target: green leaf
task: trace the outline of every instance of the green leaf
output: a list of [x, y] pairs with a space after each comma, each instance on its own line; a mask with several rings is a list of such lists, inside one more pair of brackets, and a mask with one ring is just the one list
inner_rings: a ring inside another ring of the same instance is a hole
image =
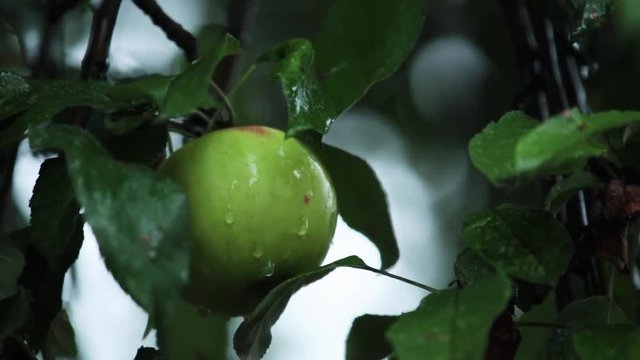
[[17, 280], [22, 272], [25, 262], [22, 252], [18, 249], [6, 243], [0, 242], [0, 300], [8, 298], [14, 295], [17, 291]]
[[573, 253], [573, 249], [570, 236], [564, 228], [550, 213], [540, 210], [517, 209], [507, 205], [501, 207], [472, 214], [465, 221], [463, 227], [463, 239], [471, 249], [496, 268], [502, 269], [509, 275], [515, 278], [535, 283], [554, 285], [559, 277], [566, 269]]
[[613, 325], [598, 325], [590, 326], [575, 333], [573, 338], [573, 342], [578, 356], [581, 360], [599, 360], [604, 359], [627, 360], [635, 360], [640, 358], [640, 327], [636, 325], [626, 324], [617, 324]]
[[640, 112], [627, 112], [611, 111], [586, 115], [580, 114], [576, 109], [551, 118], [542, 123], [536, 128], [519, 139], [515, 154], [516, 170], [523, 172], [533, 172], [540, 173], [549, 168], [572, 170], [582, 167], [589, 157], [602, 156], [607, 153], [608, 147], [604, 139], [600, 136], [603, 132], [634, 123], [640, 122]]
[[139, 103], [150, 102], [159, 107], [163, 103], [170, 85], [176, 76], [156, 75], [146, 77], [119, 83], [110, 88], [106, 92], [107, 96], [111, 99], [118, 102], [129, 102], [135, 104]]
[[74, 330], [70, 322], [66, 310], [61, 310], [51, 324], [43, 352], [44, 359], [56, 359], [60, 357], [69, 358], [77, 358], [77, 349]]
[[129, 104], [114, 103], [105, 93], [110, 86], [107, 82], [97, 81], [44, 80], [31, 82], [37, 97], [37, 101], [23, 113], [0, 131], [0, 147], [18, 142], [23, 136], [28, 127], [42, 124], [50, 120], [57, 114], [66, 108], [80, 106], [87, 106], [101, 110], [114, 110], [129, 106]]
[[200, 360], [226, 360], [227, 341], [226, 328], [226, 319], [196, 308], [178, 298], [169, 309], [165, 309], [165, 315], [160, 318], [158, 333], [158, 344], [163, 354], [169, 359]]
[[[534, 360], [545, 359], [546, 345], [553, 330], [549, 327], [519, 326], [519, 331], [521, 336], [521, 340], [515, 358], [517, 360]], [[540, 323], [553, 324], [557, 316], [556, 305], [555, 303], [556, 299], [552, 292], [541, 305], [534, 306], [531, 311], [524, 313], [517, 322], [519, 323]]]
[[323, 91], [318, 83], [314, 61], [315, 56], [312, 43], [305, 39], [293, 39], [278, 45], [261, 56], [256, 62], [273, 61], [277, 63], [270, 73], [271, 78], [280, 80], [287, 105], [289, 118], [287, 135], [292, 136], [301, 131], [312, 129], [322, 134], [326, 133], [334, 119], [338, 114], [332, 100]]
[[237, 53], [240, 49], [240, 45], [238, 41], [229, 34], [223, 34], [221, 28], [216, 26], [210, 31], [217, 31], [218, 35], [216, 36], [217, 42], [210, 47], [202, 56], [188, 67], [183, 73], [179, 75], [170, 83], [162, 108], [162, 114], [163, 118], [168, 118], [186, 115], [194, 111], [205, 102], [209, 95], [210, 83], [215, 69], [220, 60], [226, 56]]
[[572, 331], [576, 331], [591, 325], [598, 325], [628, 323], [629, 321], [624, 313], [613, 300], [605, 296], [596, 296], [585, 299], [576, 301], [570, 304], [561, 311], [556, 320], [556, 323], [568, 327], [568, 329], [554, 329], [550, 337], [547, 347], [547, 358], [552, 359], [565, 359], [569, 360], [573, 359], [578, 360], [579, 358], [574, 349], [571, 337]]
[[126, 134], [113, 136], [106, 138], [103, 142], [104, 145], [115, 159], [119, 161], [138, 163], [147, 165], [158, 164], [164, 159], [165, 151], [169, 136], [166, 126], [158, 124], [148, 124], [131, 131]]
[[514, 111], [506, 114], [497, 122], [493, 122], [488, 125], [479, 133], [472, 138], [469, 144], [469, 152], [470, 158], [475, 167], [479, 169], [492, 183], [498, 184], [510, 179], [517, 178], [520, 174], [517, 170], [514, 156], [516, 147], [519, 139], [537, 126], [540, 122], [522, 112]]
[[550, 190], [545, 200], [545, 209], [552, 213], [556, 213], [571, 198], [580, 191], [589, 188], [599, 188], [603, 186], [599, 179], [589, 172], [583, 171], [572, 174], [556, 183]]
[[111, 158], [104, 148], [89, 134], [80, 128], [62, 125], [53, 125], [46, 128], [30, 128], [30, 143], [33, 150], [58, 149], [64, 151], [75, 194], [84, 211], [84, 217], [91, 226], [97, 239], [105, 263], [123, 289], [129, 293], [135, 301], [148, 311], [155, 310], [156, 301], [162, 301], [178, 293], [186, 280], [188, 271], [188, 251], [189, 229], [186, 198], [177, 185], [165, 177], [142, 166], [120, 163]]
[[[23, 327], [29, 317], [30, 313], [29, 305], [30, 299], [28, 293], [25, 289], [20, 288], [14, 296], [0, 301], [0, 345], [3, 343], [4, 338], [12, 334]], [[3, 348], [0, 346], [0, 352]]]
[[31, 87], [24, 78], [12, 72], [0, 72], [0, 120], [6, 119], [27, 109], [35, 103], [36, 97]]
[[361, 360], [382, 359], [392, 354], [393, 350], [392, 346], [385, 337], [385, 334], [391, 325], [397, 320], [398, 316], [367, 315], [356, 318], [353, 323], [347, 339], [347, 346], [346, 360]]
[[494, 273], [495, 271], [491, 265], [487, 263], [484, 259], [472, 251], [471, 249], [467, 248], [460, 253], [457, 257], [454, 266], [454, 272], [457, 280], [460, 281], [461, 285], [466, 286], [476, 278], [485, 276]]
[[399, 252], [390, 217], [385, 193], [374, 171], [364, 160], [341, 149], [325, 144], [320, 144], [316, 142], [307, 142], [329, 172], [338, 200], [338, 210], [344, 221], [352, 228], [366, 236], [379, 250], [381, 259], [382, 269], [386, 269], [394, 265], [398, 259]]
[[422, 360], [426, 357], [436, 359], [463, 360], [483, 359], [485, 350], [488, 344], [488, 338], [489, 332], [496, 317], [503, 311], [511, 297], [511, 284], [508, 278], [501, 272], [476, 279], [463, 289], [449, 289], [433, 293], [427, 296], [419, 308], [412, 312], [401, 315], [397, 322], [394, 323], [386, 334], [396, 351], [398, 358], [405, 360]]
[[[75, 199], [75, 195], [67, 171], [64, 159], [60, 158], [47, 159], [41, 166], [38, 179], [37, 179], [29, 205], [31, 209], [31, 230], [36, 240], [32, 244], [48, 262], [52, 268], [67, 268], [71, 263], [62, 256], [73, 240], [73, 235], [77, 230], [77, 224], [82, 222], [79, 212], [79, 207]], [[69, 263], [65, 266], [61, 262]]]
[[11, 239], [24, 247], [26, 264], [20, 279], [20, 286], [29, 291], [32, 296], [29, 303], [30, 307], [30, 320], [29, 325], [25, 330], [29, 346], [33, 349], [40, 350], [44, 348], [47, 337], [50, 332], [50, 326], [62, 308], [62, 291], [65, 275], [68, 269], [77, 257], [83, 240], [83, 221], [76, 221], [75, 228], [65, 246], [64, 251], [60, 251], [58, 256], [55, 260], [55, 267], [46, 260], [40, 252], [35, 250], [35, 244], [44, 240], [37, 237], [32, 228], [26, 228], [10, 234]]
[[427, 0], [379, 1], [368, 2], [365, 6], [358, 0], [333, 0], [330, 4], [317, 36], [313, 41], [316, 51], [316, 64], [319, 77], [323, 89], [333, 101], [340, 114], [363, 96], [371, 85], [394, 73], [411, 52], [421, 32]]
[[283, 282], [272, 290], [251, 313], [245, 319], [236, 331], [233, 342], [234, 348], [236, 352], [241, 359], [261, 359], [270, 345], [272, 337], [271, 332], [271, 328], [275, 323], [284, 311], [289, 300], [293, 294], [303, 287], [323, 278], [334, 270], [339, 267], [365, 268], [366, 264], [362, 260], [355, 256], [351, 256], [318, 268], [312, 271], [294, 277]]

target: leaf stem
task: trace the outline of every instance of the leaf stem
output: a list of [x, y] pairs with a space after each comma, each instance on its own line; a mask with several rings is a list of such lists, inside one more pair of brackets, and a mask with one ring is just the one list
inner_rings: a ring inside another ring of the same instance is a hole
[[360, 268], [369, 271], [389, 277], [414, 286], [430, 292], [436, 292], [439, 290], [433, 287], [399, 276], [376, 268], [365, 266]]
[[235, 93], [244, 83], [251, 75], [255, 70], [257, 68], [257, 64], [253, 63], [250, 67], [246, 69], [239, 80], [237, 81], [229, 92], [227, 96], [232, 99]]
[[[224, 92], [214, 81], [210, 81], [211, 86], [223, 103], [228, 112], [229, 118], [227, 122], [229, 125], [233, 124], [235, 117], [235, 113], [232, 105], [228, 97]], [[207, 132], [210, 131], [216, 120], [220, 116], [221, 112], [221, 108], [218, 108], [209, 122], [207, 128]]]

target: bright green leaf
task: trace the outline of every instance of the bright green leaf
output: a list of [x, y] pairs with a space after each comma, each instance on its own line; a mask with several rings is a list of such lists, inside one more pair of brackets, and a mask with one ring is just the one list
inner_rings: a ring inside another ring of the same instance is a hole
[[238, 41], [230, 35], [225, 35], [218, 26], [211, 31], [218, 31], [217, 42], [210, 47], [202, 56], [188, 67], [183, 73], [179, 75], [170, 83], [162, 108], [163, 117], [167, 118], [186, 115], [193, 112], [204, 103], [206, 102], [206, 97], [210, 96], [210, 83], [215, 69], [220, 60], [226, 56], [237, 53], [240, 49], [240, 45]]
[[133, 298], [136, 302], [149, 311], [155, 309], [156, 301], [164, 300], [172, 294], [178, 294], [187, 277], [189, 229], [186, 198], [175, 183], [145, 167], [120, 163], [112, 159], [106, 151], [90, 134], [79, 128], [61, 125], [53, 125], [47, 128], [30, 128], [30, 143], [33, 150], [58, 149], [64, 151], [69, 173], [77, 199], [84, 209], [84, 217], [93, 229], [106, 264], [118, 282]]
[[511, 282], [502, 272], [475, 279], [465, 289], [449, 289], [433, 293], [427, 296], [417, 310], [402, 315], [391, 327], [387, 333], [387, 337], [392, 343], [398, 357], [403, 360], [422, 360], [426, 358], [434, 359], [463, 360], [483, 359], [488, 340], [489, 332], [495, 319], [505, 308], [511, 296]]
[[257, 62], [273, 61], [277, 63], [270, 73], [271, 78], [280, 80], [287, 105], [289, 120], [287, 133], [290, 137], [301, 131], [312, 129], [322, 134], [326, 133], [337, 114], [333, 101], [323, 91], [318, 82], [314, 62], [315, 56], [312, 44], [307, 39], [293, 39], [278, 45], [261, 56]]
[[0, 300], [8, 298], [15, 294], [17, 291], [17, 280], [23, 270], [25, 263], [24, 257], [21, 251], [14, 247], [6, 243], [0, 242]]
[[153, 76], [145, 77], [129, 81], [125, 81], [117, 84], [110, 88], [106, 92], [107, 96], [113, 100], [119, 102], [129, 102], [135, 104], [150, 101], [158, 107], [164, 102], [169, 86], [176, 76], [155, 75]]
[[488, 262], [498, 269], [503, 269], [506, 273], [515, 278], [535, 283], [554, 285], [559, 277], [566, 269], [573, 254], [572, 242], [570, 236], [565, 229], [550, 213], [540, 210], [519, 209], [508, 206], [501, 207], [472, 214], [465, 221], [463, 227], [463, 239], [470, 248]]
[[475, 167], [479, 169], [492, 183], [497, 184], [515, 178], [521, 174], [517, 173], [514, 155], [516, 147], [519, 139], [538, 125], [538, 121], [522, 112], [514, 111], [506, 114], [497, 122], [491, 123], [485, 127], [483, 131], [474, 136], [469, 143], [469, 152], [470, 158]]
[[245, 319], [236, 331], [233, 342], [235, 351], [241, 359], [261, 359], [270, 345], [272, 337], [271, 332], [272, 327], [284, 311], [288, 302], [293, 294], [303, 287], [323, 278], [334, 270], [339, 267], [366, 268], [366, 264], [356, 256], [351, 256], [297, 276], [285, 281], [273, 289], [249, 315]]
[[23, 77], [11, 72], [0, 72], [0, 121], [5, 119], [27, 109], [35, 103], [36, 97], [31, 87]]
[[576, 301], [570, 304], [561, 311], [556, 320], [556, 324], [561, 324], [569, 329], [555, 329], [550, 336], [547, 347], [547, 358], [552, 359], [578, 360], [579, 358], [575, 352], [571, 337], [572, 331], [576, 331], [591, 325], [601, 326], [607, 324], [615, 324], [628, 323], [629, 321], [624, 313], [613, 300], [605, 296], [596, 296], [585, 299]]
[[180, 299], [177, 299], [170, 308], [165, 309], [164, 315], [159, 319], [158, 338], [158, 344], [163, 354], [169, 359], [200, 360], [222, 360], [227, 359], [226, 354], [227, 346], [226, 319], [196, 308]]
[[364, 160], [341, 149], [325, 144], [309, 142], [315, 154], [319, 156], [323, 165], [327, 168], [336, 191], [339, 212], [343, 219], [349, 226], [365, 235], [379, 250], [383, 269], [387, 269], [395, 264], [399, 256], [399, 252], [390, 217], [385, 193], [374, 171]]
[[356, 0], [332, 0], [317, 35], [313, 42], [316, 52], [316, 68], [323, 89], [333, 101], [337, 108], [338, 113], [341, 113], [362, 97], [371, 85], [391, 75], [405, 60], [412, 50], [421, 32], [426, 7], [429, 1], [425, 0], [379, 1], [372, 1], [365, 4]]
[[616, 324], [614, 325], [594, 325], [578, 331], [574, 334], [573, 341], [576, 353], [581, 360], [600, 360], [604, 359], [627, 360], [635, 360], [640, 359], [640, 327], [636, 325], [626, 324]]
[[603, 185], [597, 177], [586, 171], [582, 171], [573, 174], [568, 177], [562, 179], [551, 188], [545, 200], [545, 208], [552, 213], [556, 213], [567, 201], [577, 193], [582, 190], [590, 188], [599, 188]]
[[[539, 173], [544, 169], [552, 168], [568, 170], [577, 169], [579, 165], [583, 166], [589, 157], [602, 156], [608, 152], [608, 146], [601, 136], [603, 132], [628, 125], [633, 123], [640, 122], [640, 112], [625, 112], [613, 111], [584, 115], [575, 110], [547, 119], [533, 130], [520, 138], [515, 151], [516, 169], [521, 172], [527, 172], [534, 171]], [[567, 164], [574, 164], [571, 166], [564, 166]]]
[[390, 326], [397, 320], [398, 316], [368, 315], [369, 314], [358, 317], [354, 320], [348, 336], [346, 345], [347, 349], [346, 360], [363, 360], [382, 359], [389, 355], [393, 352], [393, 348], [385, 337], [385, 334]]

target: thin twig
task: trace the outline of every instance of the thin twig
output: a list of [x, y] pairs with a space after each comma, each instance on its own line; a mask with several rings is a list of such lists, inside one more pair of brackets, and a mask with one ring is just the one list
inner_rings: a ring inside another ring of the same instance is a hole
[[144, 12], [152, 21], [155, 25], [162, 29], [168, 39], [175, 43], [178, 47], [182, 49], [187, 59], [192, 62], [199, 58], [199, 53], [197, 47], [197, 42], [195, 37], [178, 23], [169, 17], [157, 3], [155, 0], [133, 0], [134, 4]]

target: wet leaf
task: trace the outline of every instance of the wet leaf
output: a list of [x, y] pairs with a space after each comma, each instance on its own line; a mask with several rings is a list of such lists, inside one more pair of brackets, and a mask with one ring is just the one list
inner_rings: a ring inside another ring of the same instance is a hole
[[35, 93], [27, 81], [22, 77], [12, 72], [0, 72], [0, 120], [6, 119], [27, 109], [35, 103], [36, 99]]
[[158, 344], [163, 354], [169, 359], [200, 360], [222, 360], [227, 359], [226, 353], [227, 349], [226, 318], [199, 310], [192, 305], [178, 299], [169, 308], [165, 309], [164, 315], [160, 319], [158, 331]]
[[590, 173], [585, 171], [581, 171], [562, 179], [551, 188], [545, 200], [545, 209], [555, 214], [569, 200], [581, 190], [592, 188], [601, 188], [603, 185], [597, 177]]
[[565, 171], [555, 171], [561, 173], [583, 166], [589, 157], [607, 155], [608, 147], [601, 134], [606, 131], [625, 126], [633, 123], [640, 122], [640, 112], [627, 112], [613, 111], [583, 115], [576, 110], [572, 110], [546, 120], [533, 130], [522, 136], [518, 142], [515, 153], [516, 169], [521, 172], [533, 172], [540, 173], [549, 168], [564, 169]]
[[340, 114], [361, 98], [372, 85], [394, 73], [411, 52], [421, 32], [426, 7], [429, 1], [421, 0], [383, 1], [368, 2], [365, 7], [359, 0], [332, 0], [317, 35], [312, 41], [316, 50], [316, 64], [319, 78], [323, 89], [333, 101]]
[[371, 315], [367, 314], [359, 317], [354, 320], [347, 339], [346, 360], [363, 360], [382, 359], [392, 354], [394, 350], [389, 342], [385, 337], [385, 334], [391, 325], [397, 320], [398, 316]]
[[263, 357], [270, 345], [272, 337], [271, 332], [272, 327], [284, 311], [288, 302], [293, 294], [303, 287], [321, 279], [339, 267], [345, 267], [362, 268], [367, 266], [362, 260], [355, 256], [351, 256], [297, 276], [285, 281], [273, 289], [249, 315], [245, 319], [236, 331], [233, 342], [234, 348], [239, 357], [244, 360], [249, 359], [259, 359]]
[[215, 26], [210, 29], [210, 31], [219, 33], [214, 38], [218, 40], [208, 48], [199, 59], [193, 63], [181, 74], [176, 77], [170, 84], [167, 90], [166, 97], [162, 106], [162, 114], [163, 118], [168, 118], [186, 115], [196, 110], [201, 104], [206, 103], [206, 99], [209, 95], [210, 83], [216, 67], [220, 60], [226, 56], [236, 53], [240, 50], [240, 45], [238, 41], [229, 34], [224, 34], [219, 26]]
[[120, 285], [147, 311], [155, 310], [157, 301], [164, 301], [178, 294], [187, 277], [188, 269], [188, 248], [189, 230], [186, 198], [175, 183], [145, 167], [120, 163], [112, 159], [106, 151], [90, 134], [79, 128], [62, 125], [53, 125], [46, 128], [30, 128], [30, 143], [33, 150], [58, 149], [64, 152], [73, 186], [78, 201], [84, 209], [84, 217], [92, 228], [107, 266]]
[[280, 80], [287, 105], [289, 118], [287, 135], [292, 136], [301, 131], [312, 129], [322, 134], [326, 133], [338, 113], [333, 101], [321, 88], [317, 78], [314, 60], [315, 56], [312, 43], [305, 39], [293, 39], [278, 45], [264, 54], [258, 59], [258, 63], [268, 61], [277, 63], [270, 73], [271, 78]]
[[449, 289], [433, 293], [427, 296], [417, 310], [401, 315], [388, 331], [387, 336], [393, 345], [397, 357], [404, 360], [423, 360], [425, 356], [435, 359], [464, 360], [483, 359], [488, 343], [489, 332], [495, 319], [505, 308], [511, 296], [511, 284], [507, 276], [500, 272], [476, 279], [463, 289]]
[[470, 158], [475, 167], [479, 169], [492, 183], [497, 184], [516, 178], [520, 175], [517, 170], [514, 156], [516, 147], [519, 139], [538, 125], [538, 121], [522, 112], [516, 111], [507, 113], [497, 122], [490, 123], [479, 133], [472, 138], [469, 144], [469, 152]]
[[629, 324], [615, 324], [613, 325], [597, 325], [589, 326], [575, 333], [573, 337], [573, 341], [576, 351], [576, 355], [582, 360], [598, 360], [605, 359], [628, 360], [640, 359], [640, 326]]
[[382, 268], [386, 269], [394, 265], [398, 260], [399, 252], [389, 213], [386, 195], [374, 171], [364, 160], [341, 149], [325, 144], [319, 144], [315, 142], [307, 142], [321, 161], [328, 171], [335, 189], [338, 202], [338, 210], [343, 219], [350, 227], [366, 236], [378, 249], [380, 253]]
[[40, 170], [29, 205], [31, 209], [31, 231], [37, 240], [33, 241], [33, 245], [47, 261], [52, 268], [66, 268], [62, 262], [69, 262], [62, 256], [69, 246], [77, 229], [78, 222], [82, 222], [79, 213], [80, 208], [77, 203], [70, 179], [67, 173], [66, 164], [62, 158], [47, 159], [41, 166]]
[[472, 251], [471, 249], [467, 248], [460, 253], [457, 257], [454, 266], [454, 271], [456, 278], [462, 286], [468, 285], [473, 279], [494, 273], [495, 271], [491, 265], [487, 263], [484, 259]]
[[571, 238], [565, 229], [550, 213], [540, 210], [519, 209], [509, 206], [504, 206], [497, 208], [483, 211], [470, 215], [465, 221], [463, 227], [463, 239], [472, 250], [497, 269], [502, 269], [509, 275], [515, 278], [535, 283], [554, 285], [559, 277], [566, 269], [573, 253]]
[[596, 296], [585, 299], [576, 301], [570, 304], [560, 312], [556, 320], [556, 324], [564, 325], [568, 329], [554, 329], [549, 339], [547, 346], [547, 358], [552, 359], [557, 359], [578, 360], [579, 358], [575, 351], [572, 341], [572, 333], [592, 325], [601, 326], [607, 324], [614, 324], [629, 323], [629, 321], [624, 313], [613, 300], [605, 296]]
[[[515, 360], [536, 360], [545, 359], [546, 347], [549, 337], [553, 330], [549, 327], [520, 326], [519, 329], [521, 336], [521, 340], [516, 355]], [[555, 301], [556, 299], [552, 292], [541, 305], [535, 306], [529, 311], [523, 314], [518, 321], [521, 323], [540, 323], [553, 324], [557, 316]]]
[[54, 116], [69, 107], [86, 106], [101, 110], [114, 110], [130, 106], [126, 104], [115, 103], [105, 94], [111, 85], [106, 82], [96, 81], [52, 80], [39, 80], [31, 83], [37, 97], [37, 101], [23, 113], [0, 131], [0, 147], [18, 142], [23, 136], [28, 127], [39, 125], [51, 120]]

